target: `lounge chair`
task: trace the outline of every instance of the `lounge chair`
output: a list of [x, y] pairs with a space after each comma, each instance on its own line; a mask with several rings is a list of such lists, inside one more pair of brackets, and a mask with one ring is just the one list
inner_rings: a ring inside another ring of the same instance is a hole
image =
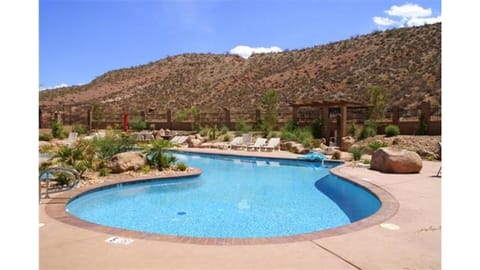
[[242, 141], [240, 145], [238, 145], [238, 148], [242, 149], [243, 148], [247, 149], [248, 147], [249, 146], [253, 144], [252, 141], [252, 134], [250, 133], [246, 133], [242, 135]]
[[76, 132], [70, 132], [69, 135], [68, 139], [67, 137], [67, 142], [66, 142], [68, 146], [69, 146], [76, 142], [78, 135], [78, 133]]
[[276, 149], [280, 150], [280, 138], [270, 138], [267, 144], [261, 147], [261, 150], [269, 150], [274, 151]]
[[181, 145], [186, 143], [186, 141], [188, 138], [188, 136], [175, 136], [169, 141], [175, 144]]
[[227, 149], [235, 149], [235, 147], [238, 147], [242, 145], [243, 139], [242, 137], [234, 137], [232, 141], [227, 144]]
[[268, 139], [262, 138], [260, 137], [259, 139], [258, 137], [253, 145], [247, 145], [247, 149], [248, 151], [253, 150], [260, 150], [265, 144], [267, 140]]

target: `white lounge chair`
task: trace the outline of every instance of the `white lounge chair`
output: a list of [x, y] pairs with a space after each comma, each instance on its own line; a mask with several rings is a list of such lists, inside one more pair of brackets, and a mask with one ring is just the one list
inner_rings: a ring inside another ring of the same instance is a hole
[[188, 136], [175, 136], [169, 141], [175, 144], [182, 145], [180, 144], [185, 144], [187, 139], [188, 139]]
[[232, 141], [227, 144], [227, 149], [235, 149], [235, 147], [240, 147], [242, 145], [243, 139], [242, 137], [234, 137]]
[[66, 142], [68, 146], [69, 146], [76, 142], [78, 135], [78, 133], [76, 132], [70, 132], [69, 135], [68, 139], [67, 137], [67, 142]]
[[260, 137], [259, 139], [258, 137], [253, 145], [248, 145], [247, 148], [248, 152], [250, 150], [259, 150], [264, 146], [267, 141], [267, 139], [263, 138]]
[[269, 150], [274, 151], [276, 149], [280, 150], [280, 138], [270, 138], [267, 144], [261, 147], [261, 150]]

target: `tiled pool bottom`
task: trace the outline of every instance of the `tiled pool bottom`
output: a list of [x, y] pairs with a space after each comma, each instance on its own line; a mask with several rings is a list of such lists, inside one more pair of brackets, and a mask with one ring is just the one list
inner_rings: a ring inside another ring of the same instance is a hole
[[[266, 242], [275, 241], [273, 242], [283, 241], [292, 241], [292, 239], [302, 239], [307, 236], [311, 237], [315, 235], [314, 237], [319, 237], [319, 233], [327, 235], [329, 231], [332, 231], [332, 228], [331, 230], [302, 233], [302, 232], [295, 234], [295, 236], [286, 236], [280, 237], [281, 239], [277, 237], [263, 236], [258, 237], [256, 236], [251, 236], [256, 238], [249, 239], [248, 237], [245, 239], [245, 236], [237, 236], [233, 237], [220, 235], [221, 236], [213, 236], [216, 240], [212, 240], [211, 236], [207, 236], [206, 238], [211, 240], [205, 240], [207, 239], [200, 240], [205, 237], [180, 237], [180, 239], [193, 238], [194, 241], [198, 240], [203, 243], [221, 242], [232, 243], [234, 242], [245, 243], [245, 240], [249, 240], [248, 242], [255, 243], [268, 241]], [[253, 207], [246, 201], [241, 200], [237, 202], [236, 207], [241, 210], [245, 210], [250, 207]], [[176, 218], [188, 215], [189, 211], [181, 211], [172, 211], [171, 216], [176, 215], [172, 218]], [[356, 227], [355, 223], [336, 229], [341, 229], [340, 231], [349, 230]], [[160, 239], [158, 238], [164, 239], [166, 238], [161, 235], [156, 235], [152, 238]], [[260, 162], [262, 167], [264, 167], [269, 164], [267, 164]], [[144, 237], [146, 233], [140, 233], [141, 236]], [[170, 240], [172, 240], [172, 237], [166, 237]], [[252, 166], [252, 164], [247, 164], [248, 166]], [[273, 163], [274, 167], [279, 164], [274, 164]], [[364, 224], [365, 220], [360, 223]], [[345, 207], [345, 205], [341, 205], [341, 207]], [[291, 220], [290, 223], [295, 224]], [[281, 189], [284, 190], [285, 186]], [[236, 164], [237, 167], [240, 164]], [[222, 227], [228, 227], [227, 225]], [[177, 238], [174, 235], [173, 238]], [[258, 160], [254, 162], [257, 163]], [[251, 171], [251, 167], [249, 170]], [[222, 239], [227, 238], [229, 239]], [[191, 241], [192, 239], [188, 240]]]

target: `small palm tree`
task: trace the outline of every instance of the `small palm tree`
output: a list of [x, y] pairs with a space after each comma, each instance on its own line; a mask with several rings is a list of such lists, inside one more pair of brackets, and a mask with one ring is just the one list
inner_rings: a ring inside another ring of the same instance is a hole
[[52, 158], [58, 158], [60, 165], [73, 168], [78, 171], [81, 178], [86, 170], [92, 168], [94, 164], [95, 156], [95, 146], [91, 143], [84, 140], [80, 140], [76, 145], [70, 146], [66, 145], [62, 146], [57, 150]]
[[159, 140], [151, 142], [151, 146], [147, 147], [144, 151], [146, 155], [147, 160], [150, 166], [158, 167], [159, 171], [169, 167], [176, 162], [176, 158], [171, 155], [165, 154], [163, 150], [170, 147], [174, 146], [174, 144], [167, 140]]

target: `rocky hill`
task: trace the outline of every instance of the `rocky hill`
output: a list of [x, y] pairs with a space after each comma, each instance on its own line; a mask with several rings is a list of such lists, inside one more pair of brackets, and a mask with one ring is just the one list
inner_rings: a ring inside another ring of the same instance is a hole
[[257, 54], [245, 59], [235, 55], [221, 54], [186, 54], [170, 57], [140, 66], [111, 71], [98, 77], [86, 85], [40, 91], [40, 106], [64, 104], [95, 104], [110, 112], [154, 110], [164, 111], [167, 107], [178, 110], [195, 106], [201, 110], [213, 110], [223, 107], [241, 110], [252, 110], [260, 104], [260, 98], [267, 89], [272, 89], [278, 92], [280, 99], [280, 108], [287, 108], [290, 102], [306, 102], [314, 100], [335, 100], [342, 99], [365, 103], [365, 91], [368, 85], [379, 85], [391, 92], [391, 105], [398, 105], [404, 108], [415, 108], [421, 101], [429, 101], [436, 105], [441, 103], [441, 23], [419, 27], [394, 29], [382, 32], [377, 32], [310, 48], [265, 54]]

